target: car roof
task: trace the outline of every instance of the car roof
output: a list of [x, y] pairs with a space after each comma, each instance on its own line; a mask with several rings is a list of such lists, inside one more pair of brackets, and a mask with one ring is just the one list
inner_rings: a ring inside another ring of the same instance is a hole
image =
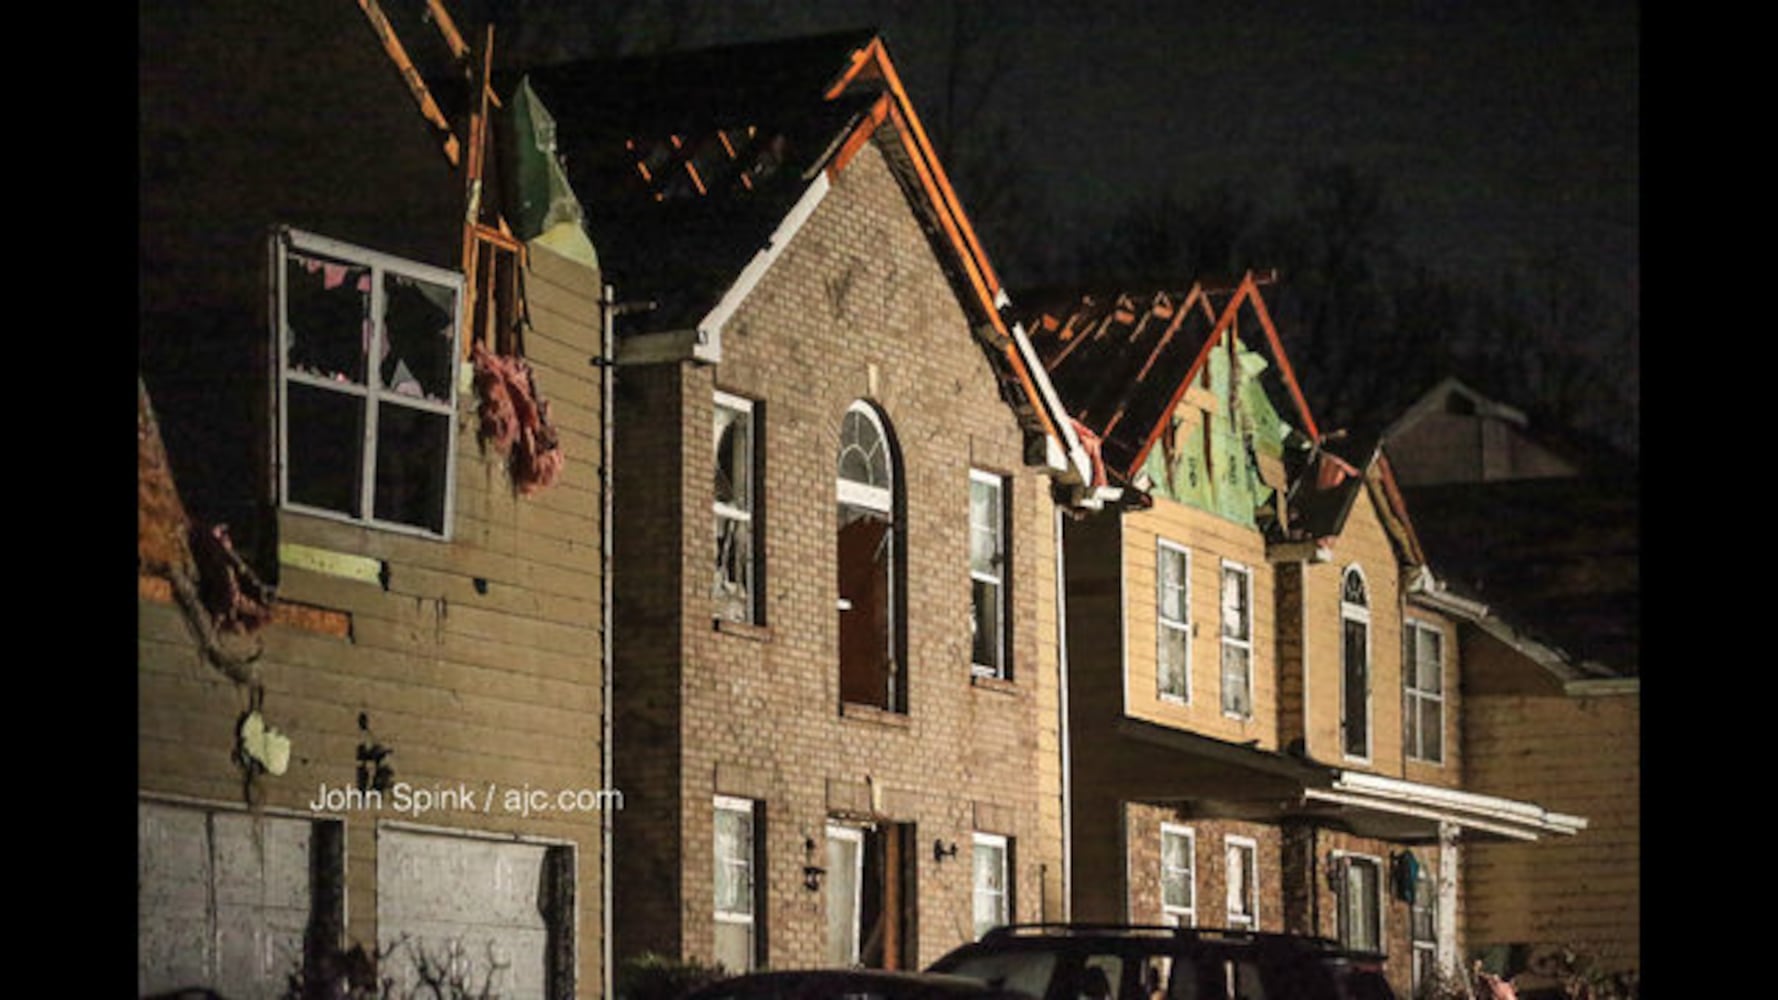
[[989, 987], [976, 979], [939, 973], [867, 969], [811, 969], [758, 972], [732, 978], [707, 986], [692, 994], [687, 1000], [703, 1000], [731, 996], [752, 997], [756, 996], [824, 998], [855, 991], [896, 997], [989, 997], [1020, 996]]

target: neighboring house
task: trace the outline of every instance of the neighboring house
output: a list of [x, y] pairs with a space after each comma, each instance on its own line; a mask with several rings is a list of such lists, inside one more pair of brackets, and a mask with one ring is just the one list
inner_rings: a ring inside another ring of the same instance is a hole
[[[231, 998], [277, 997], [302, 978], [311, 996], [379, 975], [413, 986], [427, 963], [514, 997], [596, 996], [603, 992], [605, 820], [617, 803], [605, 793], [602, 430], [600, 279], [590, 253], [520, 246], [492, 213], [465, 213], [466, 170], [476, 162], [473, 123], [448, 103], [430, 126], [366, 15], [348, 4], [279, 7], [204, 2], [142, 13], [141, 70], [138, 712], [138, 994], [204, 987]], [[414, 46], [444, 44], [436, 27], [413, 21], [390, 32]], [[465, 276], [465, 246], [481, 266]]]
[[626, 798], [616, 837], [619, 960], [650, 952], [729, 968], [839, 966], [921, 967], [990, 925], [1054, 915], [1060, 802], [1054, 740], [1056, 478], [1080, 478], [1088, 464], [1023, 342], [999, 320], [1000, 289], [878, 37], [852, 34], [533, 70], [527, 82], [557, 114], [557, 138], [610, 277], [618, 289], [615, 629], [617, 778]]
[[1475, 843], [1572, 835], [1586, 821], [1523, 801], [1478, 794], [1465, 784], [1461, 648], [1452, 616], [1420, 595], [1430, 577], [1388, 465], [1375, 446], [1320, 434], [1273, 328], [1252, 274], [1231, 288], [1034, 298], [1018, 312], [1062, 399], [1101, 461], [1100, 476], [1125, 500], [1065, 526], [1069, 822], [1072, 918], [1283, 930], [1338, 938], [1351, 947], [1388, 952], [1388, 978], [1403, 993], [1462, 956], [1464, 898], [1459, 857]]
[[[1588, 830], [1571, 841], [1545, 847], [1503, 843], [1478, 846], [1465, 858], [1469, 886], [1469, 946], [1509, 976], [1569, 949], [1606, 973], [1640, 968], [1640, 877], [1639, 490], [1635, 462], [1608, 449], [1557, 445], [1564, 436], [1533, 427], [1516, 411], [1449, 378], [1392, 425], [1385, 448], [1405, 483], [1404, 495], [1454, 601], [1464, 650], [1466, 781], [1478, 791], [1531, 799], [1590, 818]], [[1494, 441], [1497, 447], [1482, 453], [1439, 453], [1431, 444], [1465, 440]], [[1560, 468], [1524, 457], [1557, 453], [1587, 455]]]

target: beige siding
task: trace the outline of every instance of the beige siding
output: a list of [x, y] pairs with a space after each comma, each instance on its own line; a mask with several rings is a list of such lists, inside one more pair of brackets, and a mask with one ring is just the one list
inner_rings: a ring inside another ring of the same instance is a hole
[[[1277, 749], [1273, 571], [1265, 556], [1263, 540], [1257, 532], [1202, 510], [1159, 498], [1150, 509], [1124, 515], [1124, 580], [1127, 614], [1129, 715], [1234, 742], [1257, 740], [1262, 748]], [[1157, 550], [1161, 539], [1186, 548], [1190, 554], [1189, 607], [1192, 630], [1188, 704], [1162, 699], [1157, 686]], [[1250, 573], [1252, 598], [1252, 714], [1243, 720], [1224, 713], [1221, 706], [1221, 574], [1224, 561], [1245, 566]]]
[[[501, 457], [477, 445], [474, 392], [462, 392], [459, 404], [453, 538], [442, 542], [286, 512], [279, 515], [279, 541], [380, 560], [384, 579], [365, 583], [287, 565], [279, 582], [279, 598], [345, 614], [351, 627], [343, 638], [274, 623], [263, 632], [264, 717], [293, 741], [289, 771], [256, 782], [263, 808], [306, 815], [320, 787], [352, 787], [360, 744], [379, 742], [392, 749], [394, 780], [418, 789], [495, 789], [491, 809], [402, 812], [388, 795], [382, 808], [335, 813], [346, 824], [347, 937], [368, 944], [377, 941], [377, 835], [384, 822], [409, 821], [481, 835], [536, 838], [575, 846], [578, 996], [599, 995], [601, 981], [599, 812], [557, 812], [527, 816], [507, 811], [506, 791], [530, 788], [554, 792], [601, 788], [599, 399], [597, 378], [585, 360], [598, 350], [597, 276], [538, 248], [527, 283], [535, 326], [525, 337], [538, 388], [561, 432], [568, 463], [557, 485], [520, 499], [509, 484]], [[232, 761], [235, 725], [249, 706], [246, 694], [204, 663], [177, 608], [149, 598], [139, 606], [139, 787], [144, 796], [192, 799], [224, 808], [243, 805], [242, 774]]]

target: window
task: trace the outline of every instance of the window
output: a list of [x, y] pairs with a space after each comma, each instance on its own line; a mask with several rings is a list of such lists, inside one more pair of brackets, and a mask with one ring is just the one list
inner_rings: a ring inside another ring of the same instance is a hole
[[757, 422], [754, 402], [718, 391], [715, 395], [714, 418], [714, 491], [715, 569], [713, 587], [714, 618], [755, 624], [762, 620], [757, 574], [758, 560], [755, 514], [757, 507]]
[[906, 689], [900, 654], [899, 627], [899, 534], [895, 521], [895, 458], [885, 424], [874, 407], [859, 401], [848, 410], [842, 421], [837, 478], [839, 651], [842, 701], [872, 706], [894, 712], [905, 712]]
[[973, 838], [974, 846], [973, 915], [974, 933], [978, 939], [991, 928], [1010, 923], [1009, 842], [1006, 837], [992, 834], [976, 833]]
[[1411, 934], [1413, 953], [1412, 981], [1416, 996], [1424, 982], [1431, 978], [1436, 965], [1437, 940], [1436, 921], [1438, 888], [1435, 877], [1431, 869], [1416, 859], [1412, 866], [1412, 898], [1410, 906]]
[[758, 940], [756, 919], [758, 892], [755, 876], [756, 866], [755, 803], [750, 800], [718, 796], [715, 800], [714, 825], [714, 902], [715, 906], [714, 957], [726, 970], [737, 973], [752, 969], [757, 965]]
[[282, 996], [282, 987], [305, 963], [305, 940], [338, 941], [343, 932], [344, 826], [336, 820], [312, 820], [138, 801], [138, 993], [146, 996], [202, 983], [230, 997], [271, 998]]
[[1341, 944], [1349, 949], [1376, 952], [1381, 951], [1382, 935], [1380, 897], [1380, 861], [1376, 858], [1354, 855], [1336, 854], [1338, 920], [1338, 935]]
[[1185, 548], [1160, 539], [1157, 543], [1157, 693], [1164, 699], [1189, 702], [1190, 688], [1189, 554]]
[[982, 676], [1004, 678], [1009, 677], [1007, 631], [1007, 561], [1005, 483], [1001, 477], [976, 470], [970, 471], [970, 573], [972, 584], [972, 673]]
[[1168, 925], [1186, 927], [1195, 926], [1195, 834], [1190, 828], [1163, 823], [1161, 838], [1161, 872], [1162, 922]]
[[1232, 835], [1225, 838], [1225, 852], [1227, 927], [1258, 930], [1257, 842], [1251, 839]]
[[1358, 566], [1346, 569], [1342, 579], [1341, 607], [1342, 629], [1342, 748], [1345, 756], [1362, 759], [1370, 758], [1370, 674], [1369, 609], [1367, 587]]
[[828, 937], [828, 966], [848, 969], [859, 965], [864, 845], [864, 831], [853, 827], [829, 825], [827, 829], [827, 872], [826, 876]]
[[454, 449], [461, 277], [457, 274], [292, 230], [283, 230], [276, 241], [279, 395], [280, 502], [292, 509], [444, 538], [449, 536]]
[[1418, 622], [1409, 622], [1404, 632], [1403, 678], [1404, 688], [1404, 736], [1408, 758], [1435, 763], [1443, 763], [1443, 653], [1444, 635], [1441, 630]]
[[1253, 619], [1251, 571], [1247, 567], [1225, 562], [1222, 566], [1221, 593], [1221, 693], [1222, 710], [1225, 714], [1243, 719], [1250, 719], [1253, 713], [1252, 698]]

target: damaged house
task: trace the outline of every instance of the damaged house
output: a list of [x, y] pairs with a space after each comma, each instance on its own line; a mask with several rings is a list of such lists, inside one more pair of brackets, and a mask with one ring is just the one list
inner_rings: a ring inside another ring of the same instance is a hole
[[1461, 645], [1456, 621], [1429, 593], [1427, 563], [1387, 462], [1375, 445], [1318, 430], [1266, 310], [1259, 276], [1225, 284], [1199, 283], [1184, 291], [1032, 296], [1017, 312], [1064, 403], [1097, 457], [1101, 493], [1123, 493], [1100, 512], [1067, 522], [1064, 536], [1070, 821], [1066, 829], [1072, 919], [1286, 931], [1335, 938], [1351, 948], [1387, 953], [1389, 982], [1404, 995], [1463, 958], [1463, 853], [1474, 843], [1570, 837], [1586, 821], [1524, 801], [1479, 794], [1465, 780]]
[[602, 994], [609, 772], [606, 756], [604, 416], [599, 269], [585, 238], [558, 232], [548, 212], [499, 209], [548, 196], [550, 179], [533, 120], [483, 85], [490, 34], [461, 34], [438, 4], [346, 5], [184, 4], [140, 17], [140, 197], [137, 991], [145, 995], [202, 987], [232, 998], [341, 995], [345, 985], [458, 980], [517, 998]]
[[[1054, 479], [1079, 478], [1087, 464], [1026, 345], [999, 317], [1000, 285], [938, 163], [881, 38], [856, 33], [533, 70], [526, 83], [557, 115], [557, 139], [611, 280], [617, 288], [616, 672], [617, 778], [627, 797], [617, 828], [618, 958], [650, 952], [737, 969], [854, 965], [918, 969], [990, 925], [1059, 914], [1053, 857], [1059, 810], [1054, 763]], [[1033, 778], [1047, 765], [1039, 731], [1048, 732], [1050, 795]]]

